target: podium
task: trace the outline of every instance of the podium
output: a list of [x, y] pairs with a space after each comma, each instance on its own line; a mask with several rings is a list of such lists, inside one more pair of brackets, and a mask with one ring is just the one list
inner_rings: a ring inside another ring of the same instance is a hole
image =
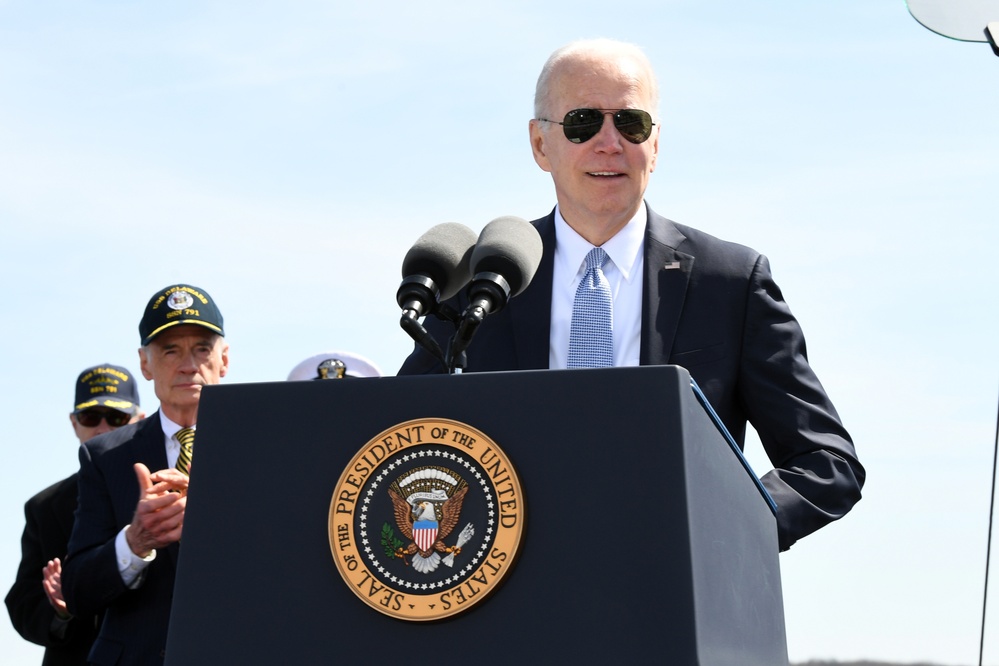
[[[761, 486], [692, 389], [688, 372], [675, 366], [559, 371], [536, 371], [206, 386], [199, 411], [197, 456], [190, 490], [167, 646], [167, 665], [376, 663], [407, 658], [455, 660], [474, 664], [571, 663], [779, 666], [788, 664], [774, 514]], [[486, 433], [505, 452], [520, 477], [526, 519], [519, 552], [498, 589], [468, 611], [435, 622], [414, 622], [387, 616], [364, 604], [338, 573], [328, 534], [331, 499], [342, 472], [364, 444], [395, 424], [427, 417], [453, 419]]]

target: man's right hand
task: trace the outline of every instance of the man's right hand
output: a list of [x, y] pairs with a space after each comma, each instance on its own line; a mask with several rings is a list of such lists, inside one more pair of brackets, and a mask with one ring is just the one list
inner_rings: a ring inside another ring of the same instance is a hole
[[188, 482], [189, 478], [175, 469], [167, 469], [150, 474], [149, 470], [143, 463], [136, 463], [134, 467], [139, 485], [140, 495], [132, 521], [125, 534], [127, 543], [134, 554], [139, 557], [148, 557], [154, 549], [161, 548], [180, 540], [186, 506]]
[[62, 569], [59, 557], [49, 561], [43, 569], [43, 588], [50, 604], [60, 618], [67, 619], [71, 617], [67, 610], [66, 604], [62, 595], [61, 578]]

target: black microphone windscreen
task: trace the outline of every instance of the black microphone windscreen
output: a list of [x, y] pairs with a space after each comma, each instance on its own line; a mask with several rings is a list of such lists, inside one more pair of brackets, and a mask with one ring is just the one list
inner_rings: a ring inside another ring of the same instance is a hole
[[436, 225], [422, 235], [407, 253], [402, 264], [402, 278], [418, 274], [429, 276], [440, 291], [440, 300], [445, 300], [455, 295], [471, 279], [470, 264], [470, 256], [477, 239], [474, 232], [463, 224], [449, 222]]
[[511, 286], [511, 297], [520, 294], [530, 283], [540, 263], [543, 251], [543, 245], [537, 229], [524, 219], [512, 216], [504, 216], [491, 221], [483, 228], [471, 256], [472, 274], [488, 271], [502, 275]]

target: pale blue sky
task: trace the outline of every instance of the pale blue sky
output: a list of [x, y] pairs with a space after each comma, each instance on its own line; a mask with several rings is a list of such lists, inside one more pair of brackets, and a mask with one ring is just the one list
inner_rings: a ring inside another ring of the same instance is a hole
[[[852, 514], [781, 555], [789, 651], [792, 660], [862, 658], [966, 664], [977, 662], [990, 478], [999, 378], [997, 232], [999, 61], [985, 45], [946, 40], [915, 23], [900, 0], [847, 0], [837, 3], [651, 1], [547, 3], [517, 1], [501, 3], [184, 2], [0, 0], [0, 277], [4, 299], [0, 344], [8, 353], [0, 377], [7, 460], [0, 498], [0, 591], [6, 592], [17, 568], [23, 500], [76, 468], [75, 442], [67, 419], [75, 376], [86, 366], [110, 361], [137, 371], [137, 323], [149, 295], [176, 280], [208, 289], [225, 314], [232, 364], [228, 382], [280, 380], [302, 358], [332, 347], [358, 351], [392, 373], [410, 350], [394, 300], [402, 257], [418, 235], [437, 222], [457, 221], [477, 230], [499, 215], [539, 218], [555, 204], [550, 178], [533, 164], [526, 135], [536, 73], [551, 50], [574, 38], [607, 36], [643, 45], [660, 75], [663, 121], [660, 162], [646, 198], [657, 213], [764, 252], [807, 336], [811, 360], [851, 432], [870, 475], [864, 498]], [[11, 664], [39, 661], [42, 651], [23, 641], [0, 621], [0, 651]], [[994, 593], [985, 663], [999, 666], [999, 612]], [[747, 444], [757, 470], [769, 469], [755, 442]], [[157, 407], [150, 384], [139, 387], [148, 412]]]

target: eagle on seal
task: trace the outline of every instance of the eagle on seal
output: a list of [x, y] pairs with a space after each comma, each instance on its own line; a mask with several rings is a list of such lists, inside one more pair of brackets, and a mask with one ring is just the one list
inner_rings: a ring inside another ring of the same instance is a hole
[[406, 548], [396, 548], [395, 556], [405, 561], [406, 556], [412, 555], [412, 566], [421, 573], [429, 573], [436, 570], [441, 560], [439, 553], [460, 553], [460, 546], [446, 546], [443, 541], [453, 530], [459, 519], [464, 497], [468, 490], [467, 486], [458, 490], [441, 505], [441, 520], [437, 520], [435, 504], [429, 501], [422, 501], [412, 505], [391, 487], [388, 492], [392, 501], [396, 523], [403, 536], [411, 541]]

